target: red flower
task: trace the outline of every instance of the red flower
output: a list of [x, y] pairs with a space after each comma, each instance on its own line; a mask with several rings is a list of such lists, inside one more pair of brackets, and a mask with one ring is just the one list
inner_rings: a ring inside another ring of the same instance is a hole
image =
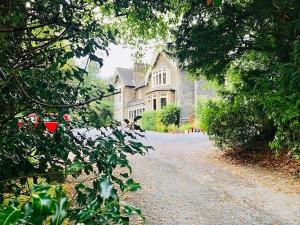
[[63, 118], [65, 121], [69, 121], [70, 119], [70, 115], [69, 114], [65, 114], [64, 113]]
[[58, 122], [54, 121], [47, 121], [49, 122], [44, 122], [45, 125], [47, 130], [49, 133], [53, 133], [57, 130], [58, 126]]

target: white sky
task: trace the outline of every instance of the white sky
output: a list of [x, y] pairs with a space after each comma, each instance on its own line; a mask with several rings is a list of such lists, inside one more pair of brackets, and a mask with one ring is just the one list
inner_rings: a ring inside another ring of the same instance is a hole
[[[98, 76], [99, 78], [106, 79], [112, 76], [113, 76], [116, 67], [131, 68], [133, 67], [134, 59], [133, 60], [133, 55], [136, 51], [137, 50], [127, 47], [125, 47], [121, 45], [110, 44], [109, 47], [109, 55], [104, 57], [103, 66], [100, 70]], [[154, 49], [150, 49], [148, 50], [147, 50], [142, 60], [145, 63], [150, 63], [154, 54]], [[76, 59], [76, 65], [77, 63], [80, 67], [84, 67], [86, 62], [86, 58]]]

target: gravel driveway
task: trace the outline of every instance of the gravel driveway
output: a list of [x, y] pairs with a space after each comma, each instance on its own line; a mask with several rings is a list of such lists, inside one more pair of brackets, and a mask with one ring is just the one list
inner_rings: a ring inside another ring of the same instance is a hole
[[[150, 152], [145, 157], [137, 156], [132, 157], [133, 177], [142, 184], [143, 189], [135, 193], [130, 195], [127, 201], [131, 202], [142, 209], [147, 220], [147, 224], [156, 225], [244, 225], [264, 225], [268, 224], [272, 225], [276, 224], [281, 225], [285, 224], [300, 225], [300, 194], [295, 194], [291, 195], [286, 193], [276, 192], [259, 184], [255, 180], [251, 181], [235, 175], [229, 170], [222, 168], [222, 166], [215, 164], [211, 158], [215, 153], [215, 149], [208, 140], [207, 136], [198, 133], [186, 134], [169, 134], [147, 133], [147, 139], [145, 142], [155, 147], [155, 151]], [[140, 224], [137, 222], [132, 222], [132, 224]]]

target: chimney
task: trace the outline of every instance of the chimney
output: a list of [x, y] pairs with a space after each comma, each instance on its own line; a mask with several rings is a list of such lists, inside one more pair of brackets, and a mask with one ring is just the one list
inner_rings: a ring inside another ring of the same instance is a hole
[[145, 77], [146, 69], [146, 65], [142, 63], [134, 63], [133, 70], [134, 81], [136, 86], [139, 86], [145, 83]]

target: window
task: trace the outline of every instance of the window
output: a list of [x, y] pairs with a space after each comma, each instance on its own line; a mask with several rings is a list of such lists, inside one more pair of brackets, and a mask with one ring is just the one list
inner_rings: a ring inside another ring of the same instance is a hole
[[151, 96], [148, 96], [148, 101], [150, 104], [151, 100]]
[[166, 68], [162, 68], [157, 70], [153, 72], [152, 73], [152, 85], [153, 87], [161, 85], [166, 85], [167, 83], [167, 70]]
[[167, 98], [164, 97], [160, 99], [161, 103], [161, 108], [165, 107], [167, 104]]
[[156, 98], [153, 98], [153, 110], [156, 110]]
[[128, 117], [131, 121], [132, 120], [136, 117], [140, 115], [141, 113], [145, 111], [145, 108], [143, 107], [141, 108], [130, 109], [128, 112]]
[[134, 110], [134, 119], [137, 115], [137, 110]]
[[165, 71], [163, 74], [163, 84], [166, 84], [167, 82], [167, 76]]

